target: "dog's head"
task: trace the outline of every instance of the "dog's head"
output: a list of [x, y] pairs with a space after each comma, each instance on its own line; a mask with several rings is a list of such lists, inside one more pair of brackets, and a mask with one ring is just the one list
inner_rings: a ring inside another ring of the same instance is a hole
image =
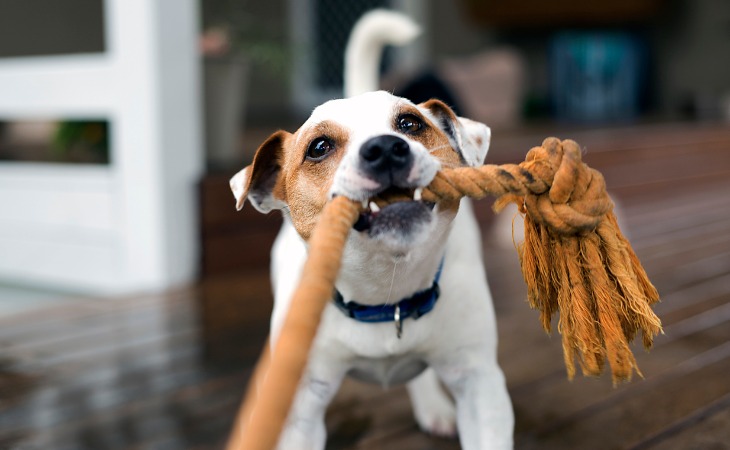
[[459, 203], [434, 205], [420, 200], [420, 188], [427, 186], [440, 168], [466, 165], [477, 166], [483, 163], [490, 142], [490, 129], [483, 124], [457, 117], [447, 105], [435, 99], [418, 105], [380, 90], [351, 98], [330, 101], [316, 108], [308, 120], [293, 134], [283, 131], [276, 132], [263, 143], [256, 153], [252, 164], [234, 176], [230, 182], [239, 210], [248, 198], [257, 210], [267, 213], [273, 209], [283, 209], [302, 238], [308, 239], [326, 202], [335, 195], [343, 195], [368, 205], [354, 228], [363, 239], [394, 247], [414, 245], [428, 237], [428, 232], [438, 220], [451, 221]]

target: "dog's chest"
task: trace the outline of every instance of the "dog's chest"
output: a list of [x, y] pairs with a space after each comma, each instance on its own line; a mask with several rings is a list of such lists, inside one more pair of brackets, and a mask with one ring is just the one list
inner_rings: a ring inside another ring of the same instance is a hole
[[360, 357], [353, 362], [352, 367], [348, 373], [352, 377], [362, 381], [379, 384], [385, 387], [404, 383], [414, 378], [426, 369], [427, 365], [423, 359], [413, 355], [404, 355], [380, 358], [370, 358]]

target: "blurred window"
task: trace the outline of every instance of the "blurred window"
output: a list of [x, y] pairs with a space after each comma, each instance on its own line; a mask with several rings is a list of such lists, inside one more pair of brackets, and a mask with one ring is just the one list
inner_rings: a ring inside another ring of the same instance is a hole
[[89, 164], [108, 164], [110, 160], [109, 142], [110, 136], [110, 127], [108, 121], [103, 118], [76, 119], [68, 120], [29, 120], [0, 122], [0, 161], [20, 161]]
[[92, 53], [105, 52], [103, 0], [0, 0], [0, 57], [13, 57]]

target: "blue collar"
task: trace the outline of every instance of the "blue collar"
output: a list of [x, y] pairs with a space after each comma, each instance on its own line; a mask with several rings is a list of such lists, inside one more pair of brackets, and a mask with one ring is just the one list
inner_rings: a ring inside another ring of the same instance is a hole
[[388, 322], [395, 321], [399, 338], [402, 331], [402, 321], [410, 317], [415, 320], [432, 310], [441, 293], [438, 282], [443, 268], [444, 258], [442, 259], [432, 285], [427, 289], [417, 292], [411, 296], [403, 299], [396, 303], [391, 303], [376, 305], [367, 305], [359, 304], [354, 301], [345, 302], [341, 293], [335, 289], [334, 296], [334, 304], [347, 316], [355, 320], [368, 323]]

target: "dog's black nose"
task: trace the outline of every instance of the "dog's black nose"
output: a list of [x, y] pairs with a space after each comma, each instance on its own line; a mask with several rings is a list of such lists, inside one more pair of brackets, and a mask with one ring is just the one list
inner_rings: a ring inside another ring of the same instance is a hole
[[371, 138], [364, 143], [360, 149], [361, 166], [368, 174], [382, 184], [397, 184], [401, 180], [405, 181], [413, 164], [413, 157], [408, 143], [400, 137], [392, 135], [382, 135]]

